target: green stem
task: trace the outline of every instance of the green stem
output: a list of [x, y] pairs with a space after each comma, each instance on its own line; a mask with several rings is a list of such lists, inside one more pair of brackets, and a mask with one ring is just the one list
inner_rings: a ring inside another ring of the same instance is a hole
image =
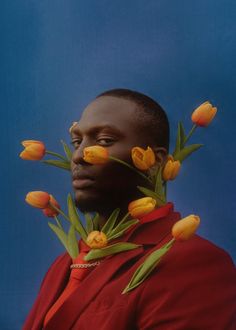
[[49, 201], [49, 205], [64, 217], [64, 218], [70, 222], [71, 222], [69, 217], [60, 209], [58, 208], [50, 202]]
[[57, 153], [50, 151], [46, 150], [46, 154], [52, 155], [63, 160], [68, 162], [68, 159], [64, 157]]
[[189, 133], [187, 137], [185, 138], [183, 142], [183, 146], [181, 147], [185, 147], [184, 146], [192, 135], [195, 130], [198, 126], [195, 124], [194, 124]]
[[166, 247], [172, 246], [175, 241], [175, 238], [173, 238], [167, 243]]
[[54, 218], [56, 221], [58, 225], [62, 230], [63, 228], [60, 221], [57, 216], [54, 216]]
[[134, 167], [123, 161], [119, 159], [112, 156], [109, 156], [109, 159], [113, 160], [121, 164], [126, 166], [141, 176], [147, 180], [153, 185], [153, 183], [151, 179], [149, 178], [144, 174], [135, 169]]

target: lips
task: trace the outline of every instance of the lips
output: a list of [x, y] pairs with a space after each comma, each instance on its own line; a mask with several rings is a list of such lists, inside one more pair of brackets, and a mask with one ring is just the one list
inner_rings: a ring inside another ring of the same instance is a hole
[[90, 175], [83, 173], [79, 172], [77, 173], [73, 173], [72, 179], [73, 178], [72, 184], [75, 189], [84, 189], [89, 187], [93, 185], [95, 181]]

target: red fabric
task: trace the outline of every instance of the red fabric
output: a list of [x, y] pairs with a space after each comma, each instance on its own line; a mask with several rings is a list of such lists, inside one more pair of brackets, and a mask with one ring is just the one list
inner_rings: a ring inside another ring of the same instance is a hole
[[79, 287], [74, 291], [43, 328], [43, 321], [47, 312], [62, 292], [68, 280], [70, 259], [66, 253], [57, 259], [46, 275], [35, 303], [24, 325], [23, 330], [69, 330], [87, 330], [91, 329], [106, 330], [191, 330], [236, 330], [236, 271], [231, 259], [226, 252], [196, 235], [186, 243], [176, 243], [149, 277], [139, 287], [127, 294], [121, 294], [130, 280], [133, 273], [149, 254], [171, 238], [170, 233], [172, 225], [180, 218], [179, 214], [170, 209], [168, 214], [157, 221], [151, 221], [136, 227], [135, 231], [126, 234], [124, 240], [144, 245], [136, 249], [107, 257], [81, 282]]
[[[77, 268], [79, 269], [73, 268], [71, 272], [69, 280], [65, 289], [57, 300], [49, 310], [46, 315], [45, 319], [44, 320], [44, 326], [46, 326], [49, 321], [73, 292], [77, 289], [79, 285], [82, 281], [89, 273], [92, 269], [93, 268]], [[84, 264], [89, 263], [84, 260], [84, 256], [87, 254], [90, 249], [83, 241], [79, 241], [79, 250], [80, 252], [77, 258], [73, 259], [73, 264], [80, 263], [80, 264]]]

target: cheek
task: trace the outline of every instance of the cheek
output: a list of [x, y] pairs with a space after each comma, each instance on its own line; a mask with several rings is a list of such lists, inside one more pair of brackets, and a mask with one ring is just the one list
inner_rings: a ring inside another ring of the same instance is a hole
[[123, 165], [117, 163], [113, 161], [110, 162], [110, 163], [103, 167], [98, 175], [98, 186], [102, 188], [102, 190], [107, 191], [111, 191], [114, 189], [125, 191], [123, 190], [127, 189], [132, 188], [137, 186], [137, 178], [138, 180], [136, 173], [131, 170]]

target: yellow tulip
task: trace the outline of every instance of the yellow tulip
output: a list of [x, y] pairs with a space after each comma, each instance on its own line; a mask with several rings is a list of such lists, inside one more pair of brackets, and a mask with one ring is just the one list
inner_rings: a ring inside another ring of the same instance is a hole
[[25, 148], [20, 154], [19, 156], [23, 159], [26, 160], [40, 160], [44, 157], [46, 150], [44, 143], [40, 141], [32, 140], [24, 140], [26, 141], [22, 141], [22, 144]]
[[179, 241], [183, 241], [187, 240], [194, 234], [198, 227], [200, 223], [200, 219], [198, 216], [194, 215], [190, 215], [176, 222], [172, 228], [172, 235], [175, 239]]
[[212, 104], [207, 101], [202, 104], [197, 108], [193, 111], [191, 118], [193, 123], [199, 126], [205, 127], [209, 125], [215, 116], [217, 111], [217, 108], [212, 106]]
[[93, 231], [89, 233], [87, 237], [86, 243], [90, 248], [95, 249], [101, 248], [107, 246], [108, 241], [107, 238], [106, 234], [102, 232], [98, 231]]
[[48, 207], [49, 206], [50, 196], [47, 192], [39, 191], [31, 191], [33, 192], [29, 192], [26, 196], [25, 201], [32, 206], [37, 208], [44, 209]]
[[103, 164], [107, 162], [109, 158], [108, 152], [107, 149], [101, 146], [95, 146], [92, 146], [84, 148], [83, 152], [84, 156], [83, 159], [87, 162], [91, 164], [95, 164], [95, 165], [99, 164]]
[[155, 209], [156, 204], [156, 200], [150, 197], [145, 197], [131, 202], [128, 206], [128, 210], [132, 217], [134, 218], [141, 217], [144, 215], [149, 213]]
[[162, 173], [162, 177], [164, 181], [173, 180], [175, 179], [178, 174], [180, 170], [181, 164], [179, 160], [175, 161], [172, 155], [170, 155], [169, 154], [168, 159], [165, 165]]
[[133, 149], [132, 147], [131, 154], [132, 160], [136, 168], [137, 168], [140, 170], [146, 170], [148, 169], [155, 164], [155, 155], [152, 149], [149, 147], [145, 150], [139, 147], [134, 147]]
[[[60, 205], [58, 203], [52, 195], [50, 195], [49, 205], [47, 208], [45, 208], [42, 210], [45, 216], [49, 217], [53, 217], [58, 215], [60, 213], [52, 207], [55, 206], [59, 209], [60, 209]], [[51, 203], [53, 206], [50, 205]]]

